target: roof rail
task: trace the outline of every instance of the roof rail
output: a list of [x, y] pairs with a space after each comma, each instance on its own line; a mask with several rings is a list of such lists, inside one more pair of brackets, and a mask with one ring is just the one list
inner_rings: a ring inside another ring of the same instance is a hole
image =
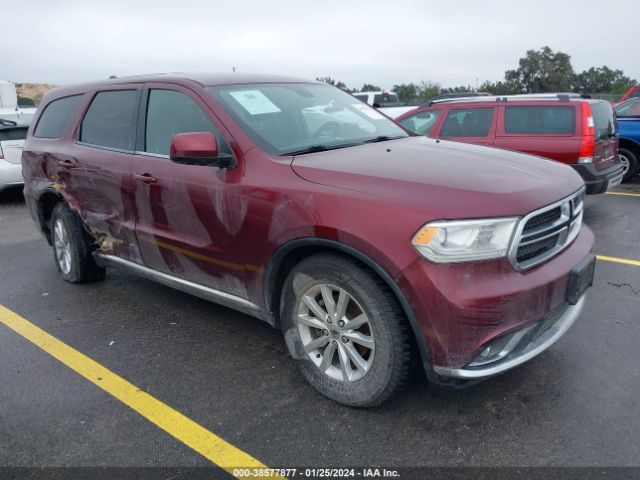
[[427, 104], [430, 105], [444, 103], [477, 102], [506, 102], [516, 100], [549, 100], [568, 101], [573, 98], [592, 98], [588, 95], [573, 93], [547, 93], [527, 94], [505, 95], [471, 97], [461, 97], [442, 99], [432, 100]]

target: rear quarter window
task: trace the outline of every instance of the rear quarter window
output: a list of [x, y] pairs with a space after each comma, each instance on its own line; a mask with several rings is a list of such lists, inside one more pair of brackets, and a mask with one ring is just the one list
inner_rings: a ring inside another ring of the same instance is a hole
[[84, 143], [121, 150], [133, 150], [135, 138], [135, 115], [138, 103], [138, 90], [116, 90], [98, 92], [92, 101], [82, 121], [79, 140]]
[[429, 135], [433, 128], [442, 110], [431, 110], [417, 113], [400, 121], [400, 124], [409, 130], [420, 135]]
[[574, 106], [505, 106], [505, 131], [509, 134], [538, 134], [543, 135], [547, 134], [568, 135], [574, 134], [576, 121], [576, 110]]
[[45, 138], [59, 138], [67, 127], [83, 95], [75, 95], [55, 100], [48, 104], [41, 115], [34, 133], [34, 137]]

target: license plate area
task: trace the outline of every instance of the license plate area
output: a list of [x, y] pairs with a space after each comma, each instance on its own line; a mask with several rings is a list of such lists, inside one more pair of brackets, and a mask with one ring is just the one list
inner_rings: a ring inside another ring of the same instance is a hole
[[591, 285], [593, 282], [595, 266], [595, 256], [590, 254], [572, 269], [569, 279], [567, 295], [567, 301], [572, 305], [577, 303], [580, 298]]

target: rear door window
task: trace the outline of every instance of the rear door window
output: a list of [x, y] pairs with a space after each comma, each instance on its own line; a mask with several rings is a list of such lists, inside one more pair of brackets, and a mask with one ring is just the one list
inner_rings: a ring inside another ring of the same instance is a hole
[[218, 142], [218, 147], [221, 152], [231, 154], [231, 149], [208, 117], [198, 105], [186, 94], [174, 90], [152, 89], [149, 93], [147, 109], [145, 140], [145, 152], [161, 155], [169, 155], [170, 144], [174, 135], [182, 133], [203, 132], [210, 132], [214, 134]]
[[479, 107], [477, 108], [458, 108], [449, 110], [440, 132], [440, 136], [445, 137], [486, 137], [490, 131], [493, 118], [493, 107]]
[[83, 143], [120, 150], [133, 151], [135, 136], [135, 120], [137, 109], [139, 92], [135, 90], [116, 90], [114, 91], [105, 91], [97, 93], [87, 111], [82, 122], [79, 140]]
[[34, 133], [34, 137], [45, 138], [59, 138], [67, 127], [71, 119], [77, 108], [82, 95], [75, 95], [55, 100], [48, 104], [40, 117]]
[[576, 115], [576, 110], [574, 106], [505, 106], [505, 131], [509, 134], [540, 134], [573, 135], [575, 131]]
[[400, 124], [409, 130], [420, 135], [429, 135], [441, 113], [441, 110], [431, 110], [417, 113], [400, 121]]

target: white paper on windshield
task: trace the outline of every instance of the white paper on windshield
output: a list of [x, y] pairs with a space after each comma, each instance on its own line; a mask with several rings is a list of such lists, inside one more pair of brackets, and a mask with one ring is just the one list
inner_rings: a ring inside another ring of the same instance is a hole
[[252, 115], [281, 112], [281, 110], [274, 104], [259, 90], [243, 90], [239, 91], [229, 92], [232, 97], [246, 110]]
[[352, 104], [351, 106], [356, 109], [368, 116], [370, 118], [377, 120], [385, 118], [385, 117], [374, 109], [366, 105], [359, 103], [361, 104]]

